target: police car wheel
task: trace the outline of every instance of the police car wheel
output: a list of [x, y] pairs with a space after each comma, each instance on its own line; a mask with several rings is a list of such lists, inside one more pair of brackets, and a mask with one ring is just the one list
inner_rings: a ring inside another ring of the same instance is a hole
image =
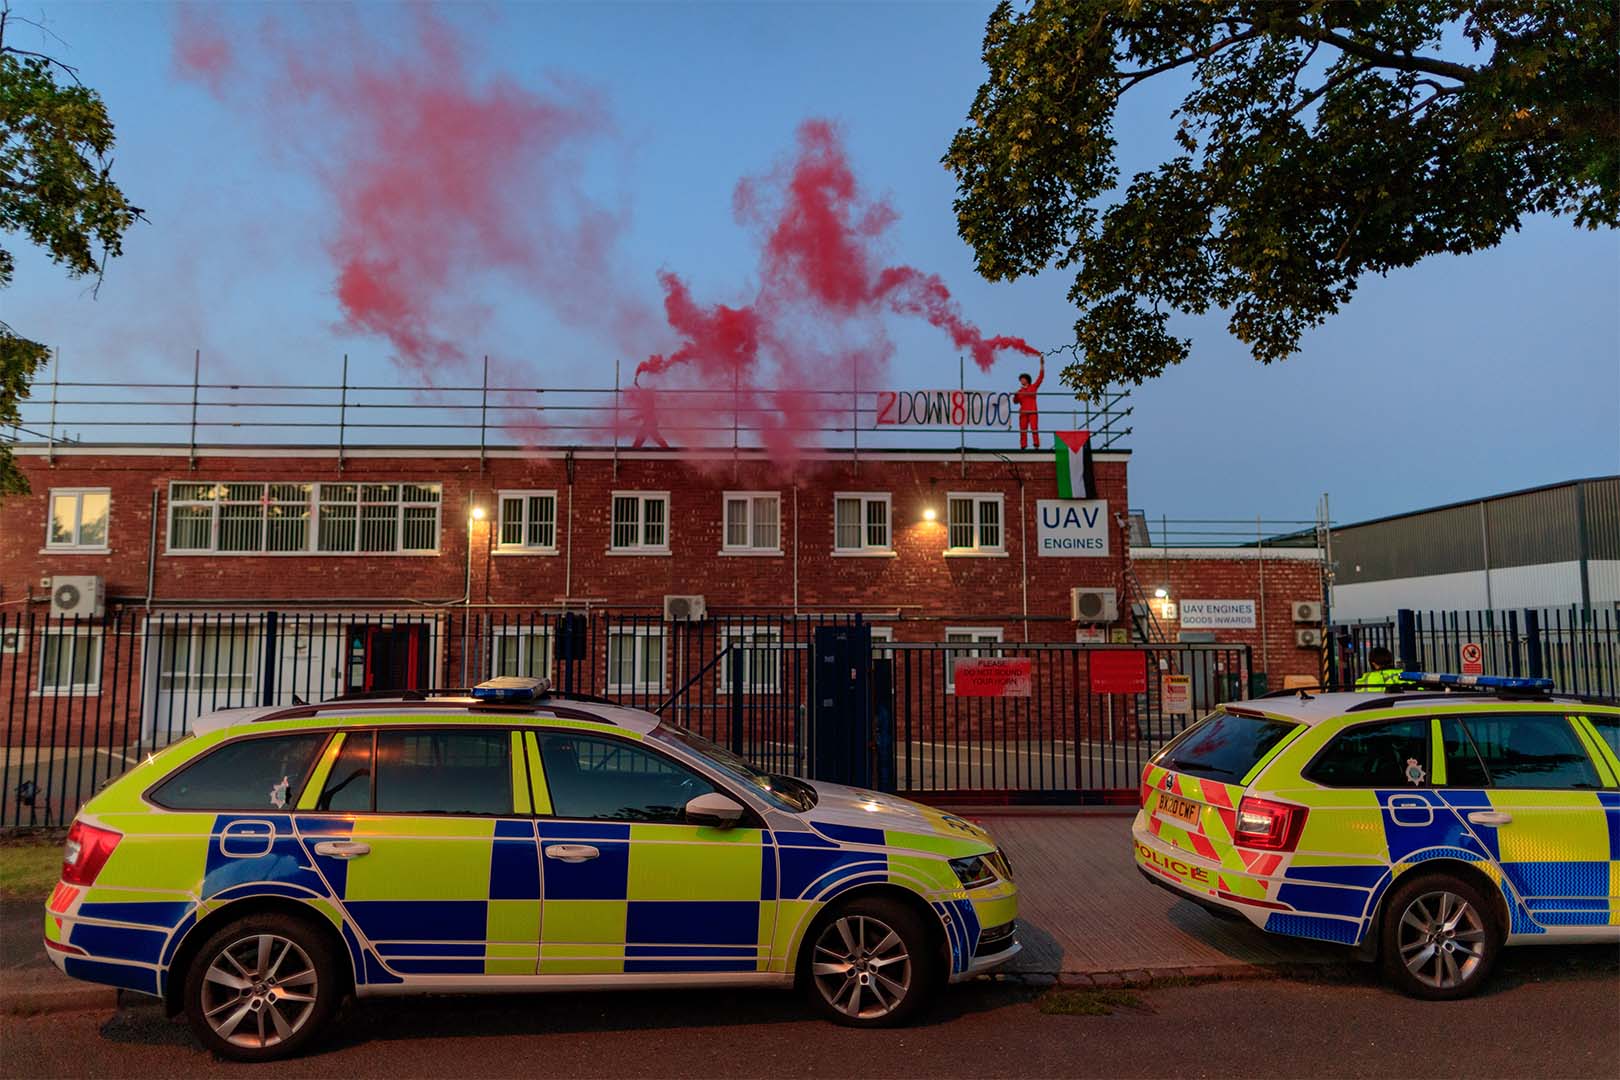
[[337, 968], [325, 939], [302, 919], [276, 912], [239, 918], [212, 934], [194, 956], [185, 974], [184, 1003], [188, 1020], [199, 1041], [218, 1056], [241, 1061], [265, 1061], [296, 1055], [329, 1023], [339, 999]]
[[1490, 973], [1503, 943], [1493, 904], [1472, 882], [1446, 873], [1421, 875], [1400, 883], [1390, 894], [1381, 926], [1380, 954], [1386, 978], [1399, 989], [1414, 997], [1433, 1000], [1457, 999], [1474, 993]]
[[829, 908], [807, 934], [801, 964], [806, 992], [816, 1010], [829, 1019], [848, 1026], [883, 1027], [903, 1024], [913, 1017], [943, 977], [939, 959], [917, 914], [903, 904], [886, 898], [859, 898]]

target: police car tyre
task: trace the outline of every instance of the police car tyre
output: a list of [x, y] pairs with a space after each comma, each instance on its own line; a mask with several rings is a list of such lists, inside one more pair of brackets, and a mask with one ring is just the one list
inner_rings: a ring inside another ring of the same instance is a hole
[[904, 903], [885, 897], [861, 897], [829, 906], [806, 936], [799, 963], [803, 988], [816, 1012], [839, 1024], [861, 1027], [890, 1027], [904, 1024], [916, 1015], [944, 980], [943, 956], [916, 912]]
[[266, 913], [241, 918], [214, 932], [194, 955], [185, 974], [184, 1012], [199, 1041], [218, 1056], [241, 1061], [266, 1061], [297, 1055], [328, 1025], [340, 1000], [337, 966], [325, 937], [304, 919], [281, 913]]
[[1450, 873], [1410, 874], [1391, 891], [1380, 926], [1380, 960], [1386, 979], [1407, 995], [1430, 1000], [1449, 1000], [1471, 995], [1486, 981], [1502, 948], [1503, 936], [1492, 899], [1471, 881]]

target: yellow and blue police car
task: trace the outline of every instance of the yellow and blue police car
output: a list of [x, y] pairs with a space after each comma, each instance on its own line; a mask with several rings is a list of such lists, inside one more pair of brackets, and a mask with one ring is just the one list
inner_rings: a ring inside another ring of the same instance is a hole
[[912, 1018], [937, 986], [995, 968], [1016, 954], [1017, 893], [1007, 861], [987, 832], [956, 816], [883, 794], [763, 773], [729, 751], [648, 713], [594, 701], [550, 696], [542, 681], [500, 679], [460, 694], [229, 711], [200, 720], [193, 735], [138, 765], [85, 805], [69, 833], [61, 880], [46, 904], [46, 951], [68, 975], [158, 996], [187, 1016], [201, 1043], [222, 1056], [254, 1061], [298, 1053], [331, 1019], [343, 996], [699, 985], [802, 987], [814, 1009], [838, 1023], [882, 1027]]
[[1220, 913], [1236, 913], [1264, 930], [1376, 951], [1388, 980], [1412, 995], [1432, 999], [1464, 997], [1482, 985], [1504, 945], [1620, 941], [1620, 705], [1550, 694], [1550, 681], [1401, 672], [1399, 692], [1279, 696], [1225, 705], [1155, 753], [1141, 775], [1141, 807], [1132, 826], [1136, 863], [1147, 878]]

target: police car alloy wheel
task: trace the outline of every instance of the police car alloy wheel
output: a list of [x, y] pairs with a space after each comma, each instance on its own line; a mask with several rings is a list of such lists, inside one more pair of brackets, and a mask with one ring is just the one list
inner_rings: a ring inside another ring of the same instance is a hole
[[221, 1056], [244, 1061], [272, 1060], [298, 1053], [329, 1021], [337, 1001], [336, 970], [325, 941], [302, 920], [277, 913], [238, 919], [211, 936], [190, 962], [185, 987], [185, 1012], [195, 1034], [204, 1046]]
[[837, 906], [819, 921], [807, 938], [808, 990], [812, 1001], [824, 1015], [840, 1023], [855, 1026], [890, 1026], [903, 1023], [920, 1008], [931, 989], [941, 980], [941, 972], [927, 936], [913, 910], [887, 899], [859, 899]]
[[1493, 966], [1502, 941], [1490, 903], [1472, 883], [1449, 874], [1432, 874], [1404, 883], [1393, 891], [1384, 917], [1381, 947], [1384, 970], [1394, 984], [1410, 995], [1431, 999], [1459, 998], [1475, 992]]

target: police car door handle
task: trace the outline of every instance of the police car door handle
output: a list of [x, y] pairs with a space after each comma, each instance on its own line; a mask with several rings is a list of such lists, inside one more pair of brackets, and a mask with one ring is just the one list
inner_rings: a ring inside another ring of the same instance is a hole
[[317, 854], [344, 860], [351, 859], [368, 854], [371, 850], [369, 845], [361, 842], [347, 841], [324, 841], [316, 844], [314, 849]]
[[569, 863], [578, 863], [597, 858], [600, 853], [597, 847], [583, 844], [557, 844], [549, 846], [544, 849], [546, 857]]
[[1513, 820], [1510, 814], [1498, 811], [1474, 811], [1467, 815], [1470, 823], [1488, 826], [1501, 826], [1510, 824]]

